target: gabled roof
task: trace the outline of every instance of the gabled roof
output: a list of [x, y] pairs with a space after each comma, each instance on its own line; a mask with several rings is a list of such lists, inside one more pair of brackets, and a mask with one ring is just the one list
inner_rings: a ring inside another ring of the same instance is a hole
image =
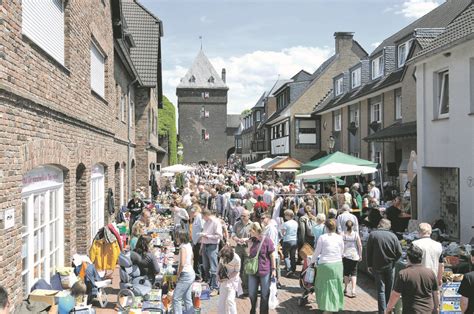
[[471, 4], [472, 0], [448, 0], [425, 15], [410, 24], [396, 33], [384, 40], [371, 54], [371, 57], [381, 52], [386, 46], [394, 46], [398, 42], [411, 34], [416, 28], [434, 28], [445, 27], [459, 15], [467, 6]]
[[414, 58], [415, 59], [428, 54], [433, 53], [465, 39], [474, 37], [474, 4], [472, 4], [454, 20], [451, 24], [447, 26], [446, 30], [432, 41], [430, 43], [427, 47], [415, 55]]
[[421, 48], [424, 49], [429, 45], [430, 45], [432, 41], [442, 33], [445, 31], [445, 28], [418, 28], [420, 29], [415, 29], [414, 36]]
[[200, 50], [191, 67], [186, 74], [181, 80], [177, 88], [197, 88], [220, 89], [229, 89], [225, 83], [212, 65], [207, 57], [202, 50]]
[[256, 103], [252, 108], [253, 109], [260, 108], [264, 108], [265, 102], [265, 98], [269, 95], [265, 91]]
[[335, 54], [329, 58], [320, 65], [315, 71], [312, 75], [312, 80], [314, 80], [324, 73], [325, 70], [335, 61], [338, 56], [339, 55]]
[[295, 82], [299, 81], [303, 81], [310, 80], [311, 78], [311, 74], [304, 70], [301, 70], [290, 79]]
[[122, 10], [128, 27], [127, 31], [131, 32], [136, 46], [130, 49], [130, 55], [144, 86], [154, 87], [158, 84], [159, 66], [158, 62], [159, 56], [160, 37], [162, 36], [162, 22], [152, 14], [138, 2], [133, 0], [122, 0]]
[[270, 97], [274, 96], [277, 91], [285, 84], [289, 82], [291, 82], [291, 80], [277, 80], [271, 90], [268, 92], [268, 96]]
[[403, 72], [403, 68], [384, 76], [380, 79], [373, 81], [363, 85], [357, 89], [344, 93], [334, 98], [327, 98], [327, 100], [320, 103], [315, 109], [314, 114], [319, 114], [324, 112], [328, 110], [336, 108], [350, 101], [377, 91], [394, 84], [399, 82], [402, 78]]

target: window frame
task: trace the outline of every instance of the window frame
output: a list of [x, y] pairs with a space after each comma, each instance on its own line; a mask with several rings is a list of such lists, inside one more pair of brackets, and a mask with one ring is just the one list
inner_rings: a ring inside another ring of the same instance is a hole
[[91, 213], [90, 217], [91, 235], [91, 242], [94, 238], [99, 229], [104, 226], [105, 220], [105, 170], [103, 166], [99, 164], [97, 164], [92, 167], [90, 189], [90, 203]]
[[262, 121], [261, 120], [261, 113], [258, 109], [256, 112], [256, 114], [255, 121], [258, 122]]
[[393, 93], [395, 93], [394, 97], [395, 107], [395, 120], [400, 120], [403, 118], [402, 111], [402, 96], [401, 91], [402, 90], [398, 89]]
[[[398, 45], [397, 50], [397, 64], [399, 68], [404, 66], [406, 62], [411, 45], [413, 41], [413, 39], [410, 39]], [[402, 55], [400, 52], [400, 50], [403, 46], [405, 50], [403, 54], [403, 61], [401, 61], [401, 57]]]
[[[359, 87], [361, 84], [361, 67], [359, 67], [351, 71], [351, 88], [353, 89]], [[354, 79], [354, 74], [356, 74], [356, 78], [358, 79]], [[354, 84], [355, 81], [358, 84]]]
[[355, 122], [355, 126], [358, 127], [359, 127], [360, 120], [359, 109], [357, 106], [355, 109], [352, 109], [350, 106], [349, 111], [349, 123]]
[[[301, 119], [297, 118], [295, 121], [296, 144], [301, 145], [313, 145], [317, 144], [317, 125], [316, 120], [312, 119]], [[301, 143], [300, 140], [300, 134], [313, 134], [315, 135], [314, 142], [309, 142]], [[302, 128], [301, 126], [301, 122], [304, 121], [309, 121], [314, 122], [314, 128], [307, 128], [309, 127]]]
[[[437, 114], [439, 119], [449, 118], [449, 108], [450, 104], [449, 93], [449, 69], [448, 69], [441, 71], [437, 72], [438, 85], [437, 102], [437, 106], [438, 110]], [[447, 78], [447, 106], [444, 104], [443, 100], [445, 100], [446, 88], [446, 76]], [[448, 107], [447, 108], [447, 112], [442, 112], [443, 107]]]
[[[105, 100], [106, 84], [106, 79], [105, 75], [106, 71], [106, 61], [107, 57], [98, 44], [93, 40], [91, 40], [90, 51], [90, 87], [93, 92]], [[94, 64], [93, 59], [93, 55], [97, 55], [93, 51], [97, 52], [98, 57], [99, 56], [103, 58], [100, 60], [102, 68], [102, 73], [103, 79], [102, 81], [103, 85], [97, 87], [95, 83], [99, 82], [92, 78], [96, 78], [95, 72], [93, 68]], [[99, 90], [100, 87], [103, 90]]]
[[338, 110], [334, 112], [333, 121], [333, 130], [337, 132], [342, 130], [342, 114], [340, 110]]
[[339, 95], [343, 94], [344, 90], [344, 86], [343, 77], [342, 77], [335, 79], [335, 87], [334, 85], [335, 91], [335, 96], [339, 96]]
[[[52, 5], [60, 5], [60, 12], [62, 23], [58, 23], [58, 25], [51, 24], [50, 21], [46, 21], [42, 16], [41, 21], [47, 23], [48, 30], [51, 31], [52, 26], [57, 26], [61, 24], [62, 29], [57, 31], [57, 35], [61, 37], [61, 50], [59, 54], [54, 48], [44, 42], [36, 32], [41, 32], [42, 25], [37, 25], [37, 23], [30, 23], [33, 25], [26, 26], [30, 24], [24, 22], [28, 19], [28, 14], [24, 13], [30, 11], [36, 13], [41, 12], [37, 8], [35, 9], [32, 7], [28, 8], [28, 5], [34, 6], [35, 5], [40, 5], [40, 3], [34, 0], [23, 0], [21, 6], [21, 13], [22, 23], [21, 28], [22, 34], [30, 40], [43, 51], [61, 65], [65, 66], [66, 53], [65, 52], [65, 33], [66, 28], [65, 21], [65, 11], [64, 0], [51, 0]], [[49, 38], [48, 43], [51, 44], [52, 41]], [[44, 9], [45, 4], [43, 4]], [[25, 6], [27, 7], [25, 11]]]
[[[373, 59], [371, 62], [371, 70], [372, 74], [371, 76], [373, 80], [378, 78], [382, 76], [384, 71], [383, 62], [383, 57], [382, 55], [378, 57]], [[377, 72], [374, 71], [375, 68], [377, 68]], [[376, 64], [377, 66], [377, 67], [375, 66]]]
[[[381, 105], [381, 101], [370, 104], [370, 121], [371, 123], [375, 122], [377, 123], [381, 123], [382, 116]], [[378, 106], [378, 120], [376, 120], [374, 119], [375, 113], [375, 107]]]

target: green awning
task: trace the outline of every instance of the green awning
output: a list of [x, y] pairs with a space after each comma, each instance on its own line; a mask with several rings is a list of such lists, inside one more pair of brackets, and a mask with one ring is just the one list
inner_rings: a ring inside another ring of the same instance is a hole
[[302, 172], [309, 171], [327, 164], [334, 163], [341, 163], [353, 165], [364, 166], [375, 167], [378, 165], [371, 161], [366, 160], [362, 159], [340, 152], [336, 152], [316, 160], [303, 164], [301, 167]]

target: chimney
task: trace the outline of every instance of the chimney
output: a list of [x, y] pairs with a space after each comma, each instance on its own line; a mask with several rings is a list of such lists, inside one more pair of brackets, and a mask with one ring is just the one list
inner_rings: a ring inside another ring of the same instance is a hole
[[348, 48], [352, 47], [352, 42], [354, 33], [352, 32], [336, 32], [334, 33], [335, 41], [335, 53], [338, 54], [343, 48], [345, 46]]
[[221, 76], [224, 83], [226, 83], [226, 70], [224, 67], [222, 70], [222, 75]]

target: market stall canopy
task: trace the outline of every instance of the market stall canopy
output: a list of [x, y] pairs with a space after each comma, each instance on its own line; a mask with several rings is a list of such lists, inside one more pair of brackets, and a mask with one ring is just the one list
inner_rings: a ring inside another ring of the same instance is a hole
[[277, 156], [269, 161], [263, 165], [262, 164], [262, 168], [266, 171], [271, 171], [272, 169], [270, 168], [274, 165], [287, 158], [288, 157], [282, 156]]
[[371, 161], [366, 160], [362, 159], [340, 152], [336, 152], [316, 160], [301, 165], [301, 171], [307, 171], [318, 168], [331, 163], [336, 163], [352, 165], [372, 167], [376, 167], [378, 165]]
[[296, 176], [296, 179], [318, 179], [330, 177], [334, 177], [333, 178], [342, 176], [359, 175], [370, 174], [375, 172], [378, 170], [374, 167], [362, 166], [338, 163], [330, 163], [313, 170], [306, 172]]
[[299, 161], [293, 158], [289, 157], [283, 157], [285, 158], [279, 160], [268, 167], [266, 166], [268, 165], [264, 165], [267, 169], [268, 170], [284, 172], [295, 172], [299, 170], [302, 163]]
[[190, 166], [179, 164], [174, 164], [176, 165], [169, 166], [161, 169], [161, 172], [164, 173], [168, 172], [171, 173], [180, 173], [195, 170], [195, 168]]
[[174, 176], [174, 173], [168, 172], [164, 172], [166, 173], [162, 173], [161, 176], [166, 177], [170, 177]]
[[271, 161], [273, 159], [271, 158], [265, 158], [257, 162], [250, 164], [246, 165], [246, 169], [250, 171], [261, 171], [265, 170], [261, 167], [265, 164]]

